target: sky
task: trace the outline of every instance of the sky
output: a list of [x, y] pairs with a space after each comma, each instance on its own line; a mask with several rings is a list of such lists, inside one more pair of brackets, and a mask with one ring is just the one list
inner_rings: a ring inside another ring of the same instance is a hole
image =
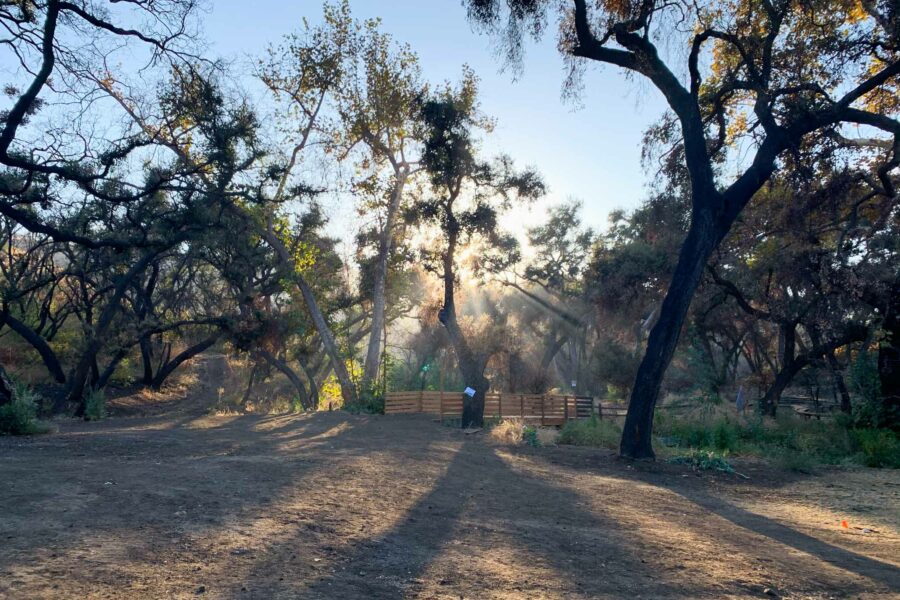
[[[536, 167], [549, 187], [549, 195], [529, 211], [509, 214], [504, 225], [512, 231], [538, 223], [548, 205], [574, 198], [584, 202], [584, 223], [600, 231], [606, 226], [609, 211], [619, 208], [634, 208], [644, 198], [647, 180], [640, 163], [642, 132], [662, 114], [665, 106], [662, 97], [656, 90], [629, 78], [613, 67], [590, 67], [585, 76], [580, 108], [560, 98], [565, 74], [564, 62], [556, 50], [553, 30], [541, 43], [528, 45], [523, 72], [515, 80], [509, 71], [502, 72], [503, 60], [496, 55], [491, 38], [473, 31], [460, 0], [350, 0], [355, 18], [381, 17], [383, 30], [411, 46], [419, 55], [424, 76], [433, 83], [458, 80], [463, 64], [471, 66], [481, 79], [480, 89], [483, 112], [497, 120], [497, 128], [486, 138], [483, 148], [488, 156], [506, 152], [521, 166]], [[212, 54], [240, 64], [262, 54], [269, 44], [278, 42], [282, 36], [300, 28], [304, 17], [314, 24], [321, 21], [322, 3], [318, 0], [210, 0], [209, 13], [202, 18]], [[329, 206], [333, 220], [341, 230], [346, 219], [353, 219], [353, 208], [345, 204]]]

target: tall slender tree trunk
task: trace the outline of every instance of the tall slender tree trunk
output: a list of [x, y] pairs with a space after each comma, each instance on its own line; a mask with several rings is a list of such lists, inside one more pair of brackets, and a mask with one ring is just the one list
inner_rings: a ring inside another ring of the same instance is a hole
[[833, 382], [840, 398], [840, 410], [846, 414], [852, 413], [852, 407], [850, 395], [841, 371], [841, 367], [833, 351], [827, 353], [826, 357]]
[[645, 354], [640, 364], [631, 396], [620, 446], [621, 456], [636, 459], [654, 459], [651, 437], [654, 411], [663, 378], [675, 351], [690, 304], [710, 256], [724, 234], [721, 224], [717, 224], [713, 210], [701, 209], [695, 212], [688, 234], [681, 248], [678, 261], [668, 290], [662, 304], [657, 322], [651, 329]]
[[386, 284], [393, 242], [393, 234], [407, 176], [405, 172], [401, 170], [395, 174], [396, 179], [395, 184], [388, 207], [384, 227], [379, 238], [379, 250], [373, 284], [373, 309], [371, 330], [364, 365], [361, 389], [367, 392], [377, 377], [382, 351], [382, 337], [386, 319], [385, 311], [386, 301]]
[[303, 276], [297, 272], [293, 259], [285, 246], [274, 232], [271, 218], [267, 228], [261, 230], [261, 234], [266, 241], [276, 252], [284, 263], [289, 266], [293, 280], [300, 291], [332, 366], [339, 383], [343, 400], [346, 405], [354, 405], [358, 404], [356, 388], [345, 365], [337, 344], [329, 326], [322, 313], [312, 290]]

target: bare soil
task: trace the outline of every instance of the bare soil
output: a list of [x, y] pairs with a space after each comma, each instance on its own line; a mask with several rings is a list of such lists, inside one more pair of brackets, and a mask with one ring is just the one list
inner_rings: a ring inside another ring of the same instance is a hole
[[291, 416], [210, 416], [205, 413], [224, 369], [222, 359], [210, 356], [201, 369], [199, 388], [182, 399], [157, 403], [142, 412], [134, 401], [118, 403], [127, 414], [98, 423], [60, 422], [58, 433], [30, 438], [0, 438], [0, 598], [340, 598], [900, 598], [900, 472], [884, 470], [830, 470], [814, 476], [790, 476], [758, 462], [739, 464], [749, 480], [663, 464], [627, 464], [604, 450], [508, 447], [493, 443], [485, 433], [467, 435], [418, 416], [355, 416], [339, 413]]

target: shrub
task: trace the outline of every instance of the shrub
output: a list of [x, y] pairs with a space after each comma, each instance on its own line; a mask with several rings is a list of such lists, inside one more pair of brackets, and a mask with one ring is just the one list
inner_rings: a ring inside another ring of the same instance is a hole
[[854, 448], [860, 453], [862, 465], [872, 467], [881, 467], [900, 468], [900, 441], [895, 433], [889, 430], [863, 429], [851, 430], [850, 435]]
[[689, 465], [694, 470], [714, 470], [729, 473], [733, 473], [734, 469], [724, 456], [711, 451], [707, 451], [692, 449], [689, 453], [671, 458], [667, 462], [674, 464], [682, 464]]
[[542, 444], [538, 436], [537, 430], [534, 426], [530, 426], [526, 425], [522, 431], [522, 441], [528, 445], [534, 447], [540, 447]]
[[523, 439], [523, 434], [525, 427], [524, 423], [520, 418], [503, 419], [489, 431], [492, 438], [504, 444], [515, 445], [522, 443]]
[[94, 421], [101, 420], [107, 416], [105, 395], [102, 390], [89, 389], [85, 397], [85, 420]]
[[49, 429], [38, 421], [37, 414], [39, 397], [27, 387], [21, 384], [16, 384], [13, 393], [13, 400], [9, 403], [0, 407], [0, 435], [29, 435], [45, 432]]
[[595, 415], [587, 420], [576, 420], [567, 422], [560, 431], [558, 443], [568, 445], [601, 447], [614, 449], [618, 447], [621, 436], [621, 429], [611, 421], [600, 420]]

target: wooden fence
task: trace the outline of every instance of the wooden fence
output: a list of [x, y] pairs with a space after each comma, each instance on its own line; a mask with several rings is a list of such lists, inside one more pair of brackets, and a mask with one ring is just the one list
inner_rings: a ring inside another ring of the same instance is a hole
[[[568, 395], [519, 394], [500, 392], [486, 394], [484, 414], [485, 418], [508, 418], [515, 417], [537, 421], [543, 425], [557, 425], [571, 419], [590, 417], [595, 411], [593, 398]], [[432, 414], [441, 420], [449, 418], [460, 418], [462, 414], [463, 394], [456, 392], [430, 391], [410, 391], [408, 392], [387, 392], [385, 400], [385, 414], [423, 413]], [[620, 411], [624, 414], [624, 409], [607, 407], [602, 409], [598, 404], [600, 415], [617, 416]]]

